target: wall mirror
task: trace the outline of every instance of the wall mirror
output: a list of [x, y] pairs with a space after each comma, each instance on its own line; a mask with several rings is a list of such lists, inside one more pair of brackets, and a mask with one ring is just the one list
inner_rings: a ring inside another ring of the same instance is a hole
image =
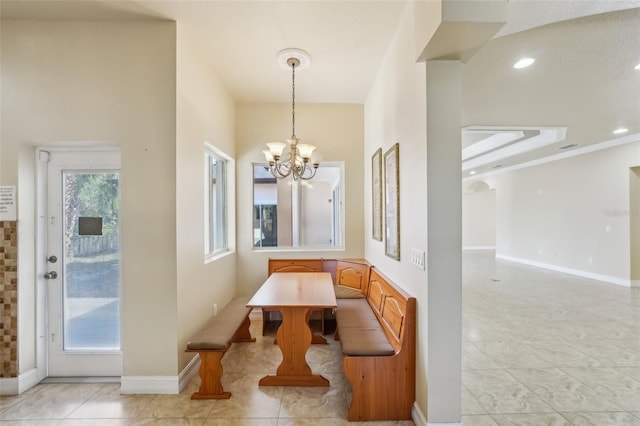
[[344, 244], [344, 213], [343, 208], [344, 178], [344, 163], [322, 163], [313, 179], [307, 181], [301, 180], [294, 181], [291, 177], [277, 179], [270, 173], [268, 164], [253, 164], [253, 248], [285, 248], [304, 249], [341, 248]]

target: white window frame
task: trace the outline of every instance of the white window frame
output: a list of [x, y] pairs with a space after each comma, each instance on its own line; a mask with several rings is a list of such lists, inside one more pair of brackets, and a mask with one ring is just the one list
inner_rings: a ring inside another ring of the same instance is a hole
[[[235, 161], [228, 155], [207, 142], [204, 143], [204, 165], [203, 169], [204, 197], [204, 256], [205, 264], [234, 252], [235, 248]], [[211, 208], [211, 161], [212, 157], [224, 164], [223, 190], [216, 192], [219, 207], [213, 212]], [[221, 247], [212, 248], [212, 224], [217, 227], [218, 232], [223, 234]], [[222, 216], [222, 221], [218, 220], [218, 216]]]
[[[326, 166], [336, 167], [340, 169], [340, 182], [336, 188], [341, 200], [338, 206], [334, 206], [336, 217], [338, 223], [334, 223], [334, 238], [338, 237], [338, 244], [334, 245], [320, 246], [307, 246], [299, 244], [299, 240], [301, 231], [299, 221], [300, 217], [298, 203], [299, 200], [298, 195], [294, 195], [292, 201], [292, 211], [297, 211], [297, 214], [292, 215], [292, 233], [294, 241], [293, 245], [287, 246], [255, 247], [253, 239], [253, 232], [251, 232], [251, 246], [253, 251], [270, 252], [299, 252], [330, 251], [343, 252], [346, 250], [345, 235], [345, 205], [347, 202], [345, 195], [345, 164], [343, 161], [323, 162], [319, 167]], [[266, 167], [269, 164], [259, 162], [251, 163], [252, 204], [255, 199], [253, 177], [253, 167], [258, 166]], [[252, 216], [255, 210], [251, 208]], [[313, 177], [309, 182], [313, 183]], [[293, 179], [289, 177], [286, 179]]]

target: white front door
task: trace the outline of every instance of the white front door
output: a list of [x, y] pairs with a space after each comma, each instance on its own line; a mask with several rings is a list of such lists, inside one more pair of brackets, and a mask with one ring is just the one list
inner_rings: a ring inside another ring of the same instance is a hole
[[119, 208], [119, 179], [120, 153], [116, 151], [50, 151], [47, 166], [47, 259], [48, 269], [44, 275], [47, 291], [47, 373], [48, 377], [73, 376], [122, 376], [122, 358], [120, 342], [120, 293]]

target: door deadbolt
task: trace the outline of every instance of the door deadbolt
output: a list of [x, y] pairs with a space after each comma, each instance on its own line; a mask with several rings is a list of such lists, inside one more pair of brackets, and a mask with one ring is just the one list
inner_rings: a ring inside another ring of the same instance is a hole
[[49, 272], [44, 274], [44, 278], [47, 279], [55, 279], [59, 276], [58, 275], [56, 271], [51, 271]]
[[47, 258], [48, 263], [49, 262], [52, 263], [56, 263], [58, 259], [57, 258], [55, 255], [52, 255]]

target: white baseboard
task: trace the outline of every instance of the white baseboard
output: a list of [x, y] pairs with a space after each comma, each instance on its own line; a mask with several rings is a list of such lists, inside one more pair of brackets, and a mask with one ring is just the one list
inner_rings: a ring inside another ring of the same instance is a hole
[[640, 288], [640, 280], [632, 280], [630, 283], [630, 287], [633, 288]]
[[590, 272], [546, 263], [542, 262], [534, 261], [527, 259], [519, 258], [496, 253], [496, 258], [541, 268], [578, 276], [591, 279], [626, 287], [631, 287], [631, 281], [627, 279], [600, 274]]
[[414, 403], [412, 409], [412, 418], [416, 426], [427, 426], [427, 423], [428, 424], [424, 415], [420, 409], [417, 404], [418, 403], [414, 401]]
[[122, 376], [121, 381], [121, 387], [120, 392], [123, 394], [179, 394], [196, 374], [197, 376], [200, 362], [199, 356], [197, 354], [178, 376]]
[[428, 426], [460, 426], [464, 425], [460, 422], [455, 422], [457, 423], [427, 423]]
[[39, 383], [38, 374], [38, 370], [34, 368], [14, 378], [0, 378], [0, 395], [18, 395], [24, 392]]
[[463, 245], [462, 250], [495, 250], [496, 248], [496, 246], [464, 246]]

